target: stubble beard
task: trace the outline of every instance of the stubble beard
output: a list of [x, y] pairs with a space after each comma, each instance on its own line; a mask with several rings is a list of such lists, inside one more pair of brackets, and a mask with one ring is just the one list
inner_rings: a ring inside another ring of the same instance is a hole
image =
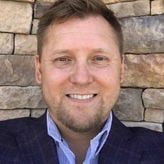
[[93, 117], [82, 123], [79, 123], [76, 118], [73, 118], [76, 116], [72, 116], [70, 112], [65, 107], [61, 105], [60, 109], [56, 109], [56, 116], [58, 121], [63, 125], [69, 129], [75, 132], [80, 133], [84, 133], [92, 131], [94, 131], [101, 128], [103, 123], [104, 123], [105, 120], [103, 118], [103, 114], [102, 109], [94, 109], [98, 111], [97, 112]]

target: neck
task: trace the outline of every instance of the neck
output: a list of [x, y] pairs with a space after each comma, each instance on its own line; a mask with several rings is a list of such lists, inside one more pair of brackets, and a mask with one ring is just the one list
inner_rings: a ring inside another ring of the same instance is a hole
[[80, 133], [81, 132], [75, 132], [73, 131], [61, 124], [57, 121], [57, 122], [55, 121], [62, 136], [67, 142], [67, 143], [69, 146], [69, 147], [74, 154], [75, 154], [76, 158], [76, 163], [80, 163], [79, 164], [83, 162], [85, 158], [86, 154], [90, 144], [90, 140], [94, 138], [96, 136], [100, 129], [97, 129], [92, 131]]

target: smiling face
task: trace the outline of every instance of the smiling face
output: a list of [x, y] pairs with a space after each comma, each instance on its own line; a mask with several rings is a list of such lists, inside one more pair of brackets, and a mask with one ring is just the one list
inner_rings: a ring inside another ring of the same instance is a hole
[[87, 132], [91, 130], [95, 130], [100, 127], [101, 127], [107, 118], [118, 97], [120, 88], [120, 83], [123, 65], [121, 61], [117, 40], [112, 28], [105, 19], [100, 16], [91, 16], [84, 19], [75, 18], [60, 24], [56, 24], [49, 26], [42, 51], [41, 61], [37, 56], [35, 61], [36, 69], [36, 77], [37, 81], [41, 86], [43, 91], [43, 95], [48, 106], [50, 114], [58, 126], [62, 126], [74, 131], [75, 132]]

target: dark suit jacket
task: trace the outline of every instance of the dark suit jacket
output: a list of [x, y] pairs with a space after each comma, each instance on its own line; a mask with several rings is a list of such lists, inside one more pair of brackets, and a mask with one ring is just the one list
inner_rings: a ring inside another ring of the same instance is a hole
[[[43, 116], [37, 119], [33, 118], [24, 118], [6, 121], [2, 121], [0, 124], [0, 164], [58, 164], [57, 152], [56, 151], [55, 143], [52, 138], [47, 135], [46, 122], [46, 115], [44, 114]], [[114, 115], [111, 131], [107, 140], [99, 156], [99, 164], [164, 164], [164, 133], [160, 133], [151, 131], [143, 128], [126, 128]]]

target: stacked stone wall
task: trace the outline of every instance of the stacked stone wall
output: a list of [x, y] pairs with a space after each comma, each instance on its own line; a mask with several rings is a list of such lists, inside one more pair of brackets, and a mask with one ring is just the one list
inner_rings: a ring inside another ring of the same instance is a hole
[[[163, 131], [164, 113], [164, 0], [104, 0], [108, 8], [112, 9], [115, 13], [122, 25], [125, 43], [124, 45], [125, 55], [125, 78], [122, 87], [120, 96], [118, 101], [114, 108], [115, 114], [128, 126], [140, 126], [145, 127], [159, 131]], [[40, 90], [35, 81], [34, 74], [34, 64], [33, 60], [36, 53], [36, 35], [38, 20], [49, 5], [50, 5], [56, 0], [0, 0], [0, 120], [4, 120], [12, 118], [29, 116], [37, 117], [44, 113], [46, 106], [42, 98]]]

